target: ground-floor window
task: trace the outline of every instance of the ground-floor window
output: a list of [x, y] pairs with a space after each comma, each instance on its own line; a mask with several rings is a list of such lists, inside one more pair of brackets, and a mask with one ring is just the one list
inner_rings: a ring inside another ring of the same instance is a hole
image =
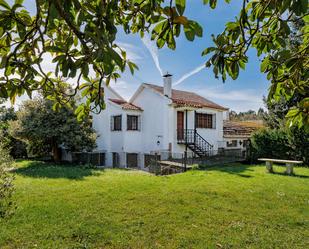
[[230, 140], [232, 141], [227, 141], [227, 147], [237, 147], [237, 140]]
[[138, 166], [138, 154], [136, 153], [127, 153], [127, 167], [132, 168], [137, 168]]
[[113, 168], [116, 168], [120, 166], [120, 157], [119, 153], [115, 152], [112, 153], [113, 159], [112, 157], [113, 161], [112, 164], [113, 162]]

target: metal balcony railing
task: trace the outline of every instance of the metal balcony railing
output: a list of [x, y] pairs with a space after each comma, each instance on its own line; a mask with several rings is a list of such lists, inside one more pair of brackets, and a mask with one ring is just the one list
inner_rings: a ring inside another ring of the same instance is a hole
[[181, 130], [177, 130], [177, 143], [186, 145], [194, 152], [198, 155], [201, 156], [206, 156], [210, 154], [210, 153], [213, 149], [213, 145], [212, 145], [207, 141], [194, 129], [183, 129]]

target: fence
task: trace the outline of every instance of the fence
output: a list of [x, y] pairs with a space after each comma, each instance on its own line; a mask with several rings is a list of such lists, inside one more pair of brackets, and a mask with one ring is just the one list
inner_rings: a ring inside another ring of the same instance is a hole
[[72, 155], [72, 162], [79, 164], [91, 164], [97, 166], [105, 166], [105, 153], [101, 152], [73, 152]]
[[151, 158], [151, 160], [147, 159], [149, 163], [147, 166], [150, 172], [158, 175], [162, 175], [182, 172], [195, 166], [208, 165], [217, 165], [235, 162], [244, 160], [246, 157], [246, 151], [239, 149], [220, 149], [222, 150], [213, 151], [213, 154], [205, 157], [196, 157], [193, 152], [188, 152], [186, 157], [185, 153], [171, 153], [164, 151], [158, 152], [154, 154], [146, 156], [147, 158]]
[[246, 151], [239, 149], [220, 149], [214, 152], [210, 155], [203, 157], [199, 157], [189, 150], [186, 157], [184, 153], [172, 153], [168, 151], [159, 151], [145, 154], [141, 153], [110, 152], [109, 153], [103, 152], [76, 152], [72, 153], [72, 162], [79, 164], [91, 164], [97, 166], [107, 166], [117, 168], [137, 168], [157, 174], [163, 174], [176, 173], [184, 171], [195, 166], [204, 165], [217, 165], [239, 161], [246, 159]]

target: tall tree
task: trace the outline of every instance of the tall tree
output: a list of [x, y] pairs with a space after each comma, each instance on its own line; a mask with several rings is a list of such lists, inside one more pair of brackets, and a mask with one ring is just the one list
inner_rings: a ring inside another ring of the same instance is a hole
[[5, 218], [12, 213], [14, 204], [12, 200], [12, 195], [14, 190], [13, 185], [13, 178], [11, 174], [9, 174], [7, 170], [12, 167], [13, 161], [9, 155], [9, 152], [5, 148], [2, 141], [0, 139], [0, 219]]
[[3, 99], [0, 99], [0, 137], [0, 141], [2, 141], [2, 145], [5, 149], [9, 151], [10, 155], [14, 158], [23, 158], [27, 156], [26, 147], [25, 143], [13, 137], [9, 134], [9, 122], [17, 119], [17, 116], [15, 111], [14, 108], [10, 107], [6, 107], [5, 105], [1, 105], [4, 101]]
[[[139, 33], [141, 37], [147, 31], [160, 49], [165, 45], [172, 49], [176, 48], [175, 38], [183, 32], [188, 40], [193, 41], [196, 36], [202, 36], [203, 30], [199, 24], [185, 16], [186, 0], [123, 0], [119, 1], [103, 0], [35, 0], [36, 13], [32, 16], [22, 4], [24, 0], [15, 0], [14, 4], [10, 5], [4, 0], [0, 0], [0, 55], [2, 59], [0, 65], [4, 72], [4, 77], [0, 77], [0, 97], [10, 98], [13, 102], [15, 97], [26, 92], [30, 95], [32, 91], [40, 89], [53, 100], [64, 103], [80, 89], [87, 100], [76, 110], [80, 118], [91, 109], [98, 112], [105, 107], [102, 86], [104, 79], [107, 83], [112, 79], [117, 79], [127, 66], [133, 73], [137, 66], [127, 59], [125, 51], [116, 43], [117, 30], [122, 29], [127, 33]], [[212, 67], [217, 78], [221, 74], [224, 81], [228, 75], [235, 79], [239, 76], [239, 68], [244, 68], [248, 61], [247, 52], [249, 48], [256, 48], [258, 55], [265, 55], [260, 68], [272, 83], [268, 98], [270, 100], [282, 96], [288, 100], [296, 93], [302, 96], [297, 104], [291, 108], [287, 116], [291, 122], [309, 127], [309, 103], [308, 94], [304, 88], [308, 84], [309, 72], [308, 74], [309, 31], [308, 0], [242, 0], [239, 14], [235, 21], [227, 23], [225, 31], [217, 36], [213, 36], [214, 46], [204, 50], [203, 55], [212, 54], [210, 59], [205, 63], [207, 67]], [[295, 52], [290, 50], [286, 40], [290, 33], [291, 24], [300, 19], [305, 22], [302, 34], [302, 43]], [[64, 92], [57, 86], [68, 78], [74, 78], [77, 83], [74, 92]], [[51, 72], [43, 70], [42, 63], [51, 57], [55, 67]], [[217, 0], [203, 0], [203, 4], [209, 4], [212, 9], [216, 8]], [[99, 80], [88, 77], [90, 71], [94, 71]]]
[[36, 98], [36, 99], [23, 102], [17, 114], [17, 121], [10, 121], [10, 131], [13, 136], [17, 138], [22, 139], [34, 150], [43, 149], [48, 152], [52, 152], [53, 157], [56, 162], [60, 160], [60, 147], [62, 147], [73, 151], [92, 150], [95, 146], [95, 133], [91, 126], [91, 120], [86, 118], [79, 122], [76, 118], [74, 111], [75, 105], [71, 102], [73, 109], [64, 106], [58, 110], [54, 110], [52, 107], [52, 102], [41, 98]]

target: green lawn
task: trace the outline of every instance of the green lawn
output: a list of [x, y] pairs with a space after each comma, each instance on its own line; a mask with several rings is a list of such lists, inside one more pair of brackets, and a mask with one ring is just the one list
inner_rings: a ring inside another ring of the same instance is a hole
[[[5, 222], [0, 220], [0, 248], [117, 248], [290, 248], [309, 248], [309, 168], [295, 168], [296, 176], [286, 176], [282, 174], [267, 174], [264, 166], [231, 165], [227, 167], [214, 167], [204, 171], [193, 170], [182, 174], [167, 176], [154, 176], [140, 171], [114, 170], [95, 170], [22, 161], [18, 163], [18, 168], [15, 173], [16, 177], [16, 202], [18, 207], [13, 217]], [[274, 167], [276, 171], [284, 172], [284, 167]]]

